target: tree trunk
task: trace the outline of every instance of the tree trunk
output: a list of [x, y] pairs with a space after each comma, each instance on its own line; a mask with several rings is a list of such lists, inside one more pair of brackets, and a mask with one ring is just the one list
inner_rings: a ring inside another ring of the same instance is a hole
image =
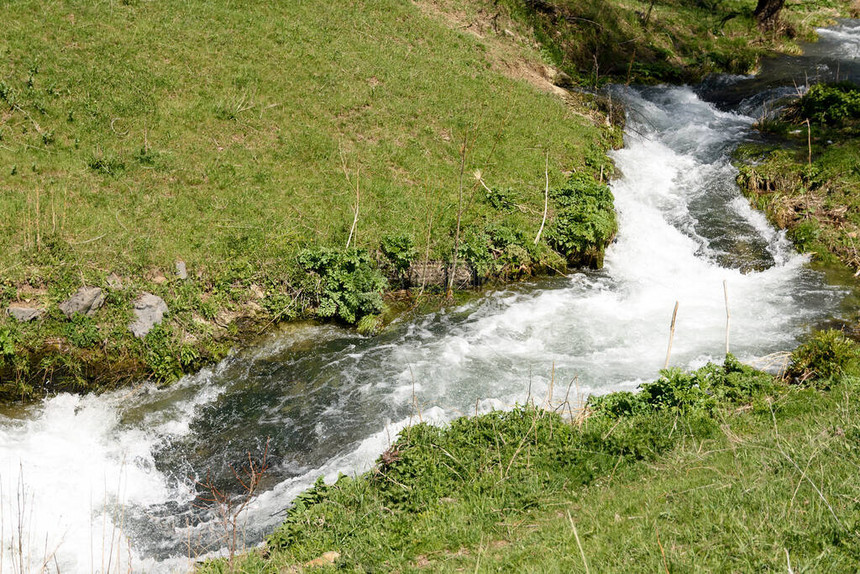
[[758, 0], [757, 6], [754, 12], [755, 19], [759, 28], [764, 31], [773, 31], [777, 29], [779, 25], [779, 15], [785, 3], [785, 0]]

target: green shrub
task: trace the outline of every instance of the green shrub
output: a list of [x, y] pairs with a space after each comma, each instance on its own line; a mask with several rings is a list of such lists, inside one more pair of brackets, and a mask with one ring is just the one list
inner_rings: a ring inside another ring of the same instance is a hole
[[153, 327], [144, 338], [145, 352], [145, 359], [158, 382], [171, 382], [180, 378], [183, 374], [182, 365], [180, 359], [180, 347], [174, 341], [172, 335], [167, 327], [162, 323]]
[[356, 324], [363, 316], [381, 313], [384, 307], [382, 293], [387, 287], [387, 281], [375, 266], [373, 261], [366, 251], [353, 248], [344, 250], [325, 248], [306, 250], [299, 255], [299, 265], [309, 274], [305, 284], [315, 298], [317, 316], [327, 318], [338, 318], [350, 324]]
[[484, 197], [491, 207], [502, 213], [512, 213], [517, 209], [518, 195], [514, 190], [508, 189], [491, 189], [485, 192]]
[[856, 344], [845, 336], [841, 331], [835, 330], [817, 331], [811, 338], [792, 353], [791, 360], [787, 373], [788, 377], [794, 382], [819, 388], [829, 388], [834, 378], [844, 375], [856, 369], [860, 354]]
[[795, 120], [808, 119], [815, 123], [832, 126], [838, 126], [849, 120], [855, 120], [860, 118], [860, 87], [850, 82], [841, 82], [833, 84], [817, 84], [812, 86], [801, 99], [794, 104], [787, 112], [789, 117]]
[[588, 404], [591, 410], [596, 413], [613, 418], [636, 415], [650, 411], [651, 407], [641, 393], [636, 393], [628, 391], [618, 391], [602, 395], [593, 395], [588, 398]]
[[460, 259], [468, 262], [475, 270], [479, 277], [515, 278], [531, 274], [534, 264], [541, 259], [538, 249], [524, 231], [501, 223], [492, 223], [480, 228], [467, 230], [458, 252]]
[[404, 234], [398, 235], [387, 235], [382, 239], [380, 247], [383, 254], [398, 275], [403, 275], [408, 272], [409, 268], [417, 256], [414, 240], [409, 236]]
[[609, 243], [617, 230], [617, 225], [612, 194], [608, 186], [597, 182], [587, 174], [578, 173], [573, 175], [563, 187], [551, 191], [551, 195], [557, 208], [557, 212], [547, 231], [546, 238], [549, 245], [568, 260], [574, 262], [585, 252], [593, 248], [601, 249]]
[[656, 410], [672, 409], [685, 410], [700, 410], [711, 411], [717, 404], [712, 392], [700, 385], [699, 372], [686, 373], [677, 368], [671, 368], [661, 371], [661, 377], [650, 383], [645, 383], [640, 386], [644, 400]]
[[722, 401], [737, 402], [747, 402], [773, 391], [775, 383], [772, 376], [741, 363], [730, 353], [722, 366], [711, 363], [691, 373], [686, 373], [676, 368], [661, 371], [661, 376], [656, 381], [641, 384], [639, 392], [620, 391], [605, 395], [588, 397], [588, 406], [594, 414], [610, 418], [645, 415], [660, 410], [709, 413]]

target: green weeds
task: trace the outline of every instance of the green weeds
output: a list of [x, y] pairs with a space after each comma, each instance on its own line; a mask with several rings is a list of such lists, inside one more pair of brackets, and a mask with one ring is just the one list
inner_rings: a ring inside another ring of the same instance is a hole
[[[573, 265], [584, 261], [596, 267], [602, 266], [602, 250], [613, 238], [617, 230], [617, 225], [612, 194], [608, 186], [597, 182], [589, 176], [582, 174], [574, 174], [563, 187], [553, 189], [551, 195], [557, 206], [557, 213], [547, 232], [547, 242]], [[595, 261], [587, 261], [587, 253], [598, 251]]]
[[845, 336], [841, 331], [835, 330], [818, 331], [793, 352], [787, 375], [794, 381], [800, 384], [813, 386], [817, 388], [828, 388], [836, 381], [848, 374], [857, 371], [860, 358], [857, 345]]
[[305, 284], [314, 298], [316, 306], [316, 314], [321, 317], [336, 318], [353, 325], [364, 316], [378, 314], [383, 311], [382, 291], [387, 287], [387, 280], [378, 270], [367, 252], [359, 249], [318, 249], [305, 251], [299, 255], [299, 265], [310, 274]]

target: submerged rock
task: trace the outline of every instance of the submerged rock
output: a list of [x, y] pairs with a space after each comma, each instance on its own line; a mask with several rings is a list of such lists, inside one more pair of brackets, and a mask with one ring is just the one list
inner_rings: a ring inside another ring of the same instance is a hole
[[82, 287], [72, 296], [58, 305], [59, 309], [70, 319], [75, 313], [88, 316], [92, 316], [104, 303], [105, 297], [101, 288], [97, 287]]
[[28, 322], [38, 319], [44, 312], [43, 308], [31, 306], [23, 303], [11, 303], [7, 309], [7, 314], [19, 322]]
[[164, 316], [168, 311], [168, 307], [164, 300], [154, 294], [148, 293], [144, 293], [134, 301], [134, 312], [137, 319], [133, 322], [129, 324], [129, 328], [134, 335], [139, 338], [143, 337], [156, 325], [162, 322]]

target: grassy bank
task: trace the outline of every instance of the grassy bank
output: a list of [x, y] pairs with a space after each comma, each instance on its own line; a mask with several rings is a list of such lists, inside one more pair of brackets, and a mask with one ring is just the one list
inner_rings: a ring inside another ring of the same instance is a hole
[[[596, 263], [615, 226], [610, 197], [598, 181], [612, 172], [603, 152], [619, 142], [620, 131], [607, 126], [587, 98], [562, 97], [548, 80], [537, 49], [504, 35], [487, 38], [452, 25], [433, 6], [393, 0], [346, 4], [191, 2], [50, 3], [18, 1], [6, 5], [0, 47], [0, 306], [19, 301], [45, 310], [41, 320], [22, 324], [0, 317], [0, 395], [24, 397], [60, 390], [85, 390], [148, 373], [165, 381], [222, 355], [240, 332], [246, 338], [274, 321], [318, 315], [352, 324], [385, 311], [381, 293], [407, 282], [410, 265], [425, 263], [412, 282], [418, 287], [447, 286], [444, 272], [458, 255], [457, 287], [481, 276], [511, 277], [583, 263]], [[161, 328], [141, 341], [128, 332], [132, 301], [144, 291], [163, 297], [170, 310]], [[107, 298], [101, 311], [70, 324], [55, 306], [83, 286], [103, 287]], [[595, 190], [587, 204], [571, 205], [570, 193], [581, 188]], [[534, 241], [542, 222], [547, 181], [552, 192], [542, 241]], [[176, 262], [186, 263], [188, 280], [176, 277]]]
[[812, 253], [814, 258], [824, 262], [839, 261], [856, 271], [860, 269], [860, 253], [857, 249], [860, 220], [860, 173], [857, 168], [857, 159], [860, 155], [860, 142], [857, 137], [860, 126], [860, 88], [851, 84], [819, 85], [814, 86], [802, 97], [791, 103], [778, 118], [760, 123], [760, 129], [773, 139], [773, 143], [743, 145], [736, 155], [746, 162], [740, 166], [739, 183], [753, 204], [766, 213], [771, 221], [781, 228], [785, 228], [799, 250]]
[[794, 571], [853, 572], [858, 560], [857, 456], [858, 424], [858, 348], [837, 332], [824, 332], [796, 350], [785, 378], [776, 378], [739, 364], [730, 356], [722, 366], [709, 365], [691, 374], [671, 369], [636, 393], [622, 392], [591, 399], [586, 411], [568, 422], [556, 413], [526, 405], [511, 412], [459, 419], [444, 429], [422, 424], [406, 429], [369, 474], [318, 485], [298, 497], [284, 524], [269, 539], [265, 548], [230, 560], [207, 562], [201, 572], [277, 572], [322, 569], [357, 571], [609, 571], [616, 572], [785, 570], [788, 562]]

